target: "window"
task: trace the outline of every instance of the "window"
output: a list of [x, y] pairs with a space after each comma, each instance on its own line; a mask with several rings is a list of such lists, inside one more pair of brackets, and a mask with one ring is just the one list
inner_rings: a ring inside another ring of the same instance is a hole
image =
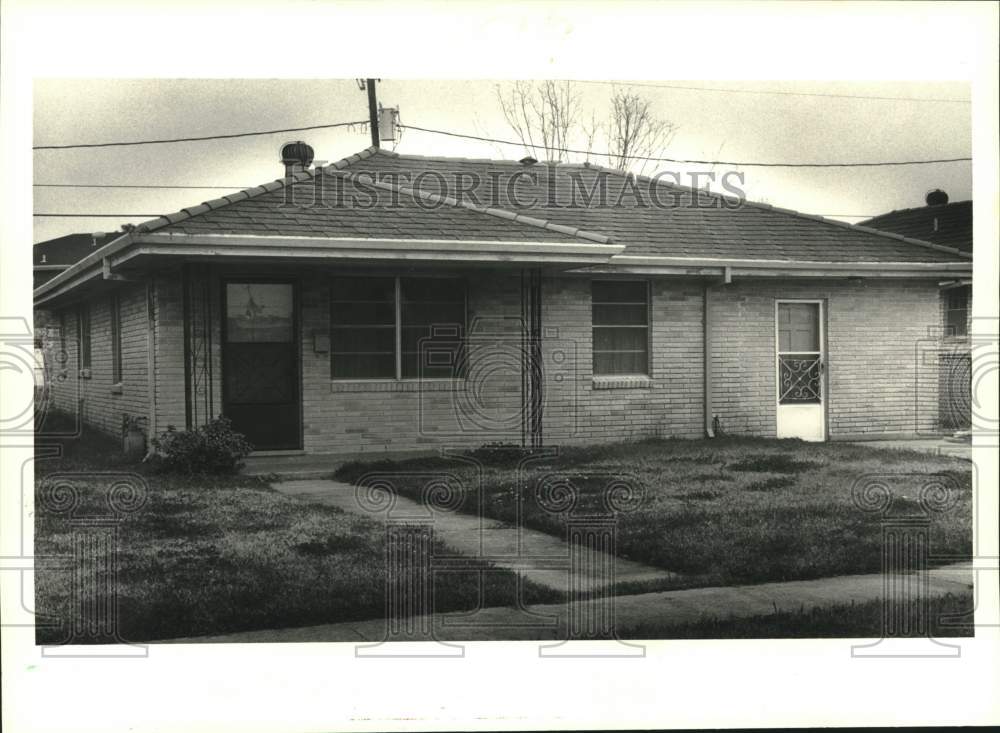
[[112, 368], [112, 384], [118, 384], [122, 382], [122, 344], [121, 321], [121, 306], [118, 296], [112, 296], [109, 303], [111, 334]]
[[968, 332], [967, 328], [970, 293], [970, 286], [962, 286], [945, 291], [945, 331], [947, 336], [966, 336]]
[[455, 378], [462, 376], [466, 320], [466, 286], [464, 281], [451, 278], [339, 277], [332, 281], [331, 314], [331, 378], [338, 379]]
[[331, 376], [335, 379], [361, 379], [392, 378], [396, 376], [395, 278], [335, 278], [332, 285], [331, 322]]
[[641, 281], [593, 281], [592, 286], [593, 370], [594, 375], [646, 375], [649, 371], [649, 294], [648, 283]]
[[91, 315], [89, 305], [85, 305], [80, 308], [78, 315], [79, 349], [80, 350], [79, 359], [80, 369], [91, 369]]
[[401, 308], [401, 342], [402, 350], [401, 369], [403, 378], [445, 378], [458, 376], [463, 358], [466, 300], [464, 284], [458, 287], [458, 281], [435, 278], [402, 278], [400, 282]]

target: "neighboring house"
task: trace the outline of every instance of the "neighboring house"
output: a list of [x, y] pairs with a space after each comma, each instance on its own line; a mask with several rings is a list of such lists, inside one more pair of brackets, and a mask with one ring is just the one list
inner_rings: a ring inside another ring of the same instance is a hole
[[[36, 288], [65, 270], [91, 252], [115, 238], [118, 234], [94, 233], [69, 234], [58, 238], [33, 244], [33, 287]], [[47, 386], [45, 375], [52, 373], [59, 367], [59, 353], [50, 345], [60, 339], [59, 324], [53, 320], [49, 311], [36, 309], [34, 313], [35, 375], [36, 399], [40, 402], [44, 399], [43, 392]]]
[[[43, 241], [33, 245], [33, 288], [37, 288], [42, 284], [64, 271], [88, 254], [119, 236], [119, 234], [95, 233], [78, 233]], [[34, 331], [39, 348], [46, 338], [57, 337], [57, 324], [53, 323], [47, 311], [37, 309], [34, 315]]]
[[926, 377], [917, 350], [939, 320], [938, 282], [971, 276], [970, 256], [955, 249], [758, 204], [738, 202], [593, 166], [406, 156], [372, 148], [321, 169], [308, 170], [310, 150], [284, 179], [158, 218], [124, 234], [36, 289], [35, 304], [58, 318], [70, 361], [54, 391], [55, 404], [108, 431], [118, 431], [123, 414], [144, 416], [151, 432], [200, 424], [223, 413], [261, 450], [345, 454], [476, 446], [489, 442], [580, 444], [654, 436], [754, 435], [839, 440], [907, 436], [937, 429], [938, 383]]
[[121, 233], [76, 233], [40, 242], [33, 245], [33, 287], [37, 288], [43, 283], [65, 270], [91, 252], [118, 237]]
[[[939, 412], [941, 427], [947, 430], [967, 430], [971, 424], [971, 357], [969, 339], [971, 316], [972, 288], [971, 277], [944, 279], [940, 282], [941, 327], [943, 348], [940, 354], [940, 399]], [[952, 247], [972, 255], [972, 200], [950, 203], [947, 194], [939, 189], [926, 194], [926, 206], [894, 211], [860, 223], [865, 226]]]

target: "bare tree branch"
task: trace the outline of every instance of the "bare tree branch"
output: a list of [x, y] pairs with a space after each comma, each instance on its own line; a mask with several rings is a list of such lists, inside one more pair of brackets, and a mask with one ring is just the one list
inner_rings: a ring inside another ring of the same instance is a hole
[[662, 153], [672, 140], [678, 127], [671, 122], [656, 117], [651, 110], [649, 101], [637, 94], [619, 90], [615, 90], [612, 96], [610, 117], [607, 127], [608, 149], [607, 156], [610, 167], [623, 171], [631, 170], [638, 165], [640, 175], [650, 162], [650, 158]]
[[576, 125], [579, 115], [579, 97], [569, 81], [558, 82], [554, 81], [533, 82], [516, 81], [506, 96], [500, 86], [496, 87], [497, 98], [506, 121], [520, 141], [529, 155], [543, 160], [562, 161], [566, 159], [565, 148], [569, 147], [570, 133]]

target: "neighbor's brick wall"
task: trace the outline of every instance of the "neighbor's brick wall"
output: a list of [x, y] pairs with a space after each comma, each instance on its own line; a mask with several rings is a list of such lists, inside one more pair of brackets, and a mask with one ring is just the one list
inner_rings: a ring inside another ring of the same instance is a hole
[[[146, 288], [144, 283], [125, 283], [117, 292], [120, 300], [122, 337], [122, 378], [119, 395], [112, 380], [111, 321], [111, 297], [105, 294], [88, 302], [91, 315], [91, 365], [88, 379], [81, 372], [77, 311], [82, 305], [53, 313], [53, 320], [59, 324], [60, 314], [65, 313], [66, 334], [65, 343], [65, 360], [51, 371], [50, 391], [53, 408], [81, 416], [83, 422], [113, 435], [120, 435], [123, 415], [148, 416], [148, 362]], [[58, 351], [61, 340], [55, 339], [52, 344]]]
[[718, 416], [725, 433], [775, 436], [776, 378], [774, 343], [774, 301], [779, 298], [821, 299], [825, 301], [827, 346], [828, 421], [829, 439], [878, 438], [932, 433], [936, 430], [938, 386], [933, 335], [940, 326], [940, 311], [936, 282], [911, 280], [779, 282], [760, 280], [740, 280], [712, 290], [714, 330], [712, 356], [714, 383], [713, 413]]

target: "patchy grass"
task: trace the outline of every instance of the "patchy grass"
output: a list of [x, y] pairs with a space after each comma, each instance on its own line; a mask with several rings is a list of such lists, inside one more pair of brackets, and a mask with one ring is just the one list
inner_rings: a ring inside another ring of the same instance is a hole
[[[696, 622], [682, 625], [648, 622], [620, 628], [617, 636], [624, 639], [762, 639], [839, 638], [882, 639], [884, 629], [882, 600], [861, 603], [844, 604], [794, 612], [781, 612], [752, 618], [718, 617], [707, 617]], [[974, 637], [974, 628], [972, 624], [958, 618], [970, 612], [974, 605], [972, 592], [935, 597], [928, 601], [928, 617], [933, 638]], [[918, 609], [915, 602], [910, 602], [909, 618], [917, 618]]]
[[[645, 487], [645, 496], [636, 510], [618, 516], [617, 555], [684, 574], [677, 587], [795, 580], [879, 571], [882, 562], [881, 514], [861, 510], [852, 499], [852, 485], [864, 476], [885, 475], [896, 500], [890, 509], [894, 515], [920, 512], [919, 492], [935, 475], [944, 475], [959, 488], [952, 507], [931, 517], [931, 553], [969, 558], [971, 551], [971, 473], [969, 463], [954, 458], [836, 443], [819, 444], [788, 440], [722, 438], [710, 441], [657, 440], [562, 450], [557, 457], [531, 459], [518, 470], [516, 450], [506, 457], [496, 449], [481, 454], [478, 464], [447, 458], [425, 458], [396, 462], [345, 464], [335, 473], [337, 479], [355, 482], [370, 473], [389, 473], [398, 492], [423, 501], [428, 473], [448, 474], [458, 479], [456, 509], [514, 523], [521, 521], [527, 526], [564, 538], [567, 518], [604, 511], [604, 491], [611, 479], [626, 478]], [[555, 483], [560, 475], [570, 478], [577, 500], [570, 514], [548, 511], [539, 500], [539, 488]]]
[[[147, 504], [120, 523], [117, 591], [120, 635], [130, 642], [377, 618], [384, 616], [385, 540], [383, 524], [333, 508], [302, 503], [272, 490], [265, 481], [246, 477], [183, 477], [153, 473], [144, 465], [129, 465], [122, 459], [117, 442], [98, 433], [85, 433], [80, 439], [60, 441], [65, 453], [61, 459], [39, 458], [35, 468], [38, 484], [54, 472], [82, 473], [72, 482], [81, 499], [79, 514], [107, 512], [104, 497], [110, 480], [93, 474], [98, 471], [138, 472], [148, 484]], [[434, 604], [437, 611], [473, 609], [479, 606], [514, 604], [516, 575], [481, 563], [481, 571], [437, 573], [434, 578]], [[44, 565], [36, 573], [36, 610], [66, 621], [70, 610], [73, 569]], [[47, 512], [36, 494], [35, 548], [37, 555], [72, 555], [74, 527], [65, 515]], [[563, 595], [524, 581], [525, 603], [558, 602]], [[37, 643], [59, 643], [65, 639], [63, 628], [37, 627]]]

